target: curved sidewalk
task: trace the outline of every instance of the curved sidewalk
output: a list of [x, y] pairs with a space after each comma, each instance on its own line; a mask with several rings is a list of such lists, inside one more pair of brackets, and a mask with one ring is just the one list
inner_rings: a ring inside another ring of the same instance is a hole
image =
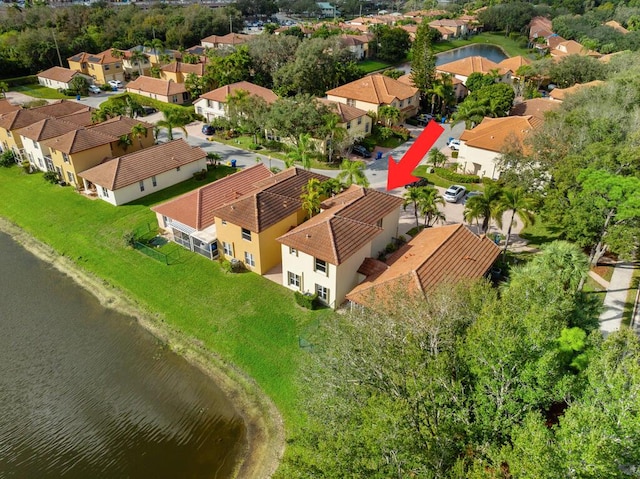
[[602, 311], [599, 319], [600, 323], [600, 329], [604, 336], [620, 329], [623, 317], [629, 291], [634, 288], [632, 286], [633, 274], [636, 264], [626, 262], [616, 263], [604, 301]]

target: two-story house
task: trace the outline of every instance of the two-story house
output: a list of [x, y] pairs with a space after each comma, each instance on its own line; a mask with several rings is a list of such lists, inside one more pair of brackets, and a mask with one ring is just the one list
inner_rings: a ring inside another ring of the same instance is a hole
[[226, 259], [236, 259], [243, 262], [248, 269], [262, 275], [281, 263], [281, 248], [276, 239], [304, 221], [306, 213], [302, 207], [301, 196], [305, 187], [312, 178], [324, 182], [328, 177], [308, 171], [292, 167], [260, 182], [255, 190], [213, 210], [219, 248]]
[[126, 91], [164, 102], [174, 104], [184, 104], [190, 102], [190, 96], [185, 87], [184, 83], [179, 83], [169, 80], [169, 81], [145, 76], [141, 76], [127, 84]]
[[449, 74], [462, 81], [465, 85], [468, 78], [472, 73], [491, 74], [496, 74], [496, 81], [510, 83], [512, 74], [511, 70], [502, 67], [498, 64], [486, 58], [479, 56], [472, 56], [448, 63], [436, 66], [436, 73], [442, 73]]
[[281, 244], [283, 285], [296, 291], [317, 293], [320, 300], [328, 306], [335, 308], [341, 305], [347, 295], [361, 280], [357, 271], [365, 258], [378, 256], [398, 233], [398, 225], [402, 198], [373, 190], [352, 185], [349, 189], [325, 201], [322, 205], [322, 212], [277, 239]]
[[344, 128], [353, 139], [360, 139], [366, 137], [371, 133], [372, 125], [372, 119], [365, 111], [355, 107], [347, 105], [346, 103], [341, 103], [324, 99], [320, 99], [319, 101], [325, 104], [340, 117], [340, 121], [337, 126]]
[[161, 67], [160, 72], [160, 79], [167, 81], [172, 81], [178, 83], [184, 83], [189, 74], [194, 74], [198, 77], [204, 76], [205, 72], [205, 63], [198, 63], [194, 64], [179, 62], [173, 62]]
[[279, 97], [271, 90], [246, 81], [241, 81], [221, 87], [203, 94], [194, 103], [196, 113], [205, 117], [210, 122], [216, 118], [228, 118], [227, 103], [229, 96], [234, 94], [239, 91], [244, 91], [250, 94], [248, 95], [260, 97], [270, 104], [274, 103]]
[[192, 251], [211, 259], [217, 257], [218, 253], [217, 237], [214, 213], [215, 209], [244, 195], [255, 189], [257, 183], [275, 175], [263, 164], [258, 163], [190, 192], [151, 208], [156, 214], [159, 227], [170, 234], [171, 239], [175, 242]]
[[[79, 189], [94, 191], [96, 186], [79, 181], [79, 174], [84, 171], [99, 164], [106, 159], [119, 156], [152, 146], [155, 141], [153, 135], [153, 125], [148, 123], [119, 116], [89, 127], [70, 131], [64, 134], [42, 142], [50, 151], [50, 155], [54, 168], [60, 178]], [[132, 133], [133, 127], [139, 125], [147, 129], [144, 135], [137, 136]]]
[[416, 88], [389, 77], [379, 74], [372, 74], [326, 92], [328, 100], [346, 104], [364, 111], [373, 111], [377, 113], [381, 106], [392, 106], [397, 108], [401, 111], [402, 119], [413, 116], [419, 111], [419, 90]]
[[111, 49], [95, 54], [82, 52], [68, 58], [69, 68], [91, 77], [98, 84], [105, 84], [112, 80], [124, 81], [124, 69], [122, 59], [113, 55]]

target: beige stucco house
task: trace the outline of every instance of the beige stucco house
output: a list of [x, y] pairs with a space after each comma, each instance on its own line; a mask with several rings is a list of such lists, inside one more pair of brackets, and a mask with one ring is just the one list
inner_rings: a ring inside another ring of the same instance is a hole
[[389, 77], [379, 74], [373, 74], [333, 89], [326, 92], [328, 100], [346, 104], [367, 112], [372, 111], [377, 113], [381, 106], [392, 106], [400, 109], [403, 118], [414, 116], [419, 108], [419, 89]]
[[127, 84], [126, 91], [167, 103], [176, 104], [182, 104], [189, 103], [190, 97], [183, 83], [179, 83], [169, 80], [169, 81], [145, 76], [141, 76]]
[[93, 79], [89, 76], [74, 70], [57, 66], [51, 68], [37, 74], [38, 83], [46, 87], [56, 89], [70, 89], [70, 84], [74, 77], [79, 76], [86, 78], [89, 84], [93, 84]]
[[402, 198], [353, 185], [349, 189], [325, 201], [322, 205], [322, 212], [276, 239], [281, 243], [283, 285], [292, 290], [304, 292], [317, 293], [320, 300], [325, 304], [333, 308], [340, 306], [348, 293], [361, 281], [358, 270], [366, 257], [377, 257], [398, 233], [398, 224], [402, 202]]
[[239, 91], [244, 91], [249, 93], [249, 95], [259, 97], [263, 99], [269, 104], [274, 103], [279, 97], [271, 90], [246, 81], [241, 81], [221, 87], [203, 94], [194, 103], [196, 113], [205, 117], [210, 122], [216, 118], [228, 118], [227, 101], [228, 97]]

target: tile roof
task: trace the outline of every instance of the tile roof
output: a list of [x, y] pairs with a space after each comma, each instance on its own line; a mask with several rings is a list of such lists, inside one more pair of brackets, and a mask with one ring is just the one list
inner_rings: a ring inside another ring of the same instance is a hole
[[405, 84], [392, 78], [379, 74], [373, 74], [325, 92], [329, 95], [371, 103], [380, 105], [385, 104], [391, 104], [395, 99], [404, 100], [413, 97], [418, 92], [417, 88]]
[[566, 96], [574, 93], [584, 88], [589, 88], [599, 86], [604, 84], [604, 81], [599, 80], [596, 80], [582, 84], [578, 83], [570, 87], [564, 89], [556, 88], [551, 91], [549, 96], [556, 100], [565, 100]]
[[382, 228], [377, 226], [377, 222], [394, 210], [399, 208], [403, 201], [401, 198], [358, 186], [352, 185], [349, 189], [323, 203], [325, 210], [277, 239], [281, 243], [294, 248], [335, 265], [341, 264], [372, 240], [376, 236], [382, 232]]
[[489, 270], [500, 254], [500, 248], [485, 236], [477, 236], [462, 224], [451, 225], [424, 229], [415, 237], [387, 260], [388, 268], [381, 273], [376, 271], [347, 295], [348, 300], [370, 307], [385, 301], [386, 297], [396, 289], [407, 292], [411, 292], [420, 290], [425, 292], [442, 282], [455, 282], [463, 280], [480, 278]]
[[333, 101], [326, 99], [319, 99], [320, 102], [326, 105], [337, 114], [340, 118], [340, 123], [345, 123], [350, 121], [367, 115], [367, 112], [358, 108], [342, 103]]
[[179, 62], [173, 62], [161, 67], [161, 71], [176, 73], [182, 73], [186, 74], [193, 73], [199, 76], [203, 76], [205, 72], [205, 67], [204, 63], [198, 63], [194, 64]]
[[256, 190], [216, 209], [213, 214], [225, 221], [257, 233], [266, 229], [301, 209], [301, 201], [300, 197], [309, 180], [313, 178], [323, 181], [328, 180], [326, 176], [293, 167], [256, 183]]
[[113, 50], [109, 49], [102, 52], [95, 54], [88, 53], [84, 52], [79, 53], [72, 56], [67, 59], [68, 61], [92, 63], [97, 64], [107, 64], [116, 63], [121, 61], [121, 59], [117, 58], [112, 55], [112, 51]]
[[59, 118], [76, 113], [81, 112], [92, 111], [91, 107], [82, 104], [74, 101], [62, 100], [61, 101], [55, 102], [33, 109], [33, 110], [51, 117]]
[[[408, 85], [413, 86], [413, 80], [410, 72], [399, 77], [397, 80]], [[462, 80], [459, 79], [451, 75], [449, 75], [452, 85], [456, 85], [463, 84]], [[436, 72], [435, 77], [438, 79], [442, 79], [444, 73]]]
[[522, 144], [525, 137], [534, 129], [542, 125], [543, 120], [530, 115], [528, 116], [514, 116], [498, 118], [491, 118], [485, 117], [481, 123], [471, 130], [465, 130], [459, 139], [468, 146], [496, 152], [501, 152], [507, 140], [514, 138]]
[[506, 59], [497, 64], [497, 65], [505, 71], [509, 70], [515, 74], [520, 67], [525, 65], [529, 65], [533, 62], [525, 57], [519, 56], [515, 56]]
[[7, 131], [13, 131], [30, 125], [45, 118], [50, 118], [50, 116], [40, 113], [35, 109], [21, 109], [6, 113], [0, 116], [0, 127]]
[[239, 171], [195, 190], [156, 206], [152, 210], [174, 220], [198, 230], [202, 230], [215, 223], [214, 210], [227, 203], [233, 201], [255, 189], [256, 182], [274, 176], [264, 164], [259, 163], [255, 165]]
[[184, 93], [187, 91], [184, 84], [172, 81], [168, 81], [145, 76], [140, 76], [136, 79], [128, 83], [126, 87], [126, 91], [131, 91], [135, 93], [136, 90], [163, 96], [175, 95]]
[[516, 105], [511, 109], [510, 114], [512, 116], [532, 116], [539, 119], [544, 120], [544, 116], [547, 111], [551, 111], [559, 108], [559, 103], [546, 98], [535, 98], [533, 99], [526, 100]]
[[89, 125], [93, 124], [92, 113], [93, 109], [91, 107], [87, 107], [86, 111], [81, 111], [77, 112], [67, 115], [58, 117], [58, 119], [63, 120], [76, 125], [79, 127], [89, 126]]
[[118, 137], [102, 134], [98, 132], [86, 129], [77, 129], [42, 142], [42, 144], [54, 150], [60, 151], [68, 154], [72, 154], [94, 148], [101, 145], [105, 145], [118, 140]]
[[201, 40], [201, 44], [207, 43], [211, 43], [215, 45], [238, 45], [247, 42], [251, 36], [242, 34], [234, 33], [230, 33], [222, 36], [212, 35], [207, 37]]
[[18, 134], [32, 140], [38, 142], [59, 136], [69, 132], [80, 128], [77, 124], [54, 118], [45, 118], [20, 129], [15, 132]]
[[148, 129], [152, 129], [154, 125], [147, 122], [125, 116], [117, 116], [100, 123], [95, 124], [90, 127], [92, 130], [100, 133], [106, 135], [114, 136], [119, 138], [123, 135], [131, 133], [131, 129], [136, 125], [140, 124]]
[[80, 176], [93, 183], [113, 191], [120, 189], [148, 178], [162, 174], [175, 168], [189, 164], [202, 159], [206, 157], [206, 152], [200, 148], [190, 146], [182, 138], [170, 142], [152, 146], [120, 157], [108, 160], [96, 166], [79, 173]]
[[468, 25], [469, 22], [464, 20], [458, 19], [437, 19], [429, 22], [429, 26], [433, 26], [454, 27], [459, 27], [463, 26]]
[[227, 97], [239, 90], [247, 91], [251, 95], [260, 97], [270, 104], [275, 102], [279, 97], [271, 90], [246, 81], [242, 81], [223, 86], [214, 90], [208, 92], [200, 96], [200, 98], [217, 101], [223, 103], [227, 103]]
[[0, 102], [0, 115], [2, 115], [22, 109], [22, 105], [16, 105], [11, 103], [6, 99], [1, 99]]
[[436, 66], [436, 71], [441, 71], [447, 73], [455, 74], [468, 77], [473, 73], [478, 73], [487, 74], [491, 72], [491, 70], [501, 70], [500, 66], [496, 63], [486, 58], [479, 56], [473, 56]]
[[80, 74], [80, 72], [66, 68], [55, 66], [51, 68], [41, 72], [37, 74], [37, 77], [41, 77], [55, 81], [66, 83], [70, 82], [74, 76]]
[[573, 40], [568, 40], [555, 44], [557, 45], [553, 46], [550, 52], [552, 56], [564, 56], [576, 54], [579, 55], [585, 55], [598, 57], [602, 55], [595, 51], [591, 50], [579, 43]]
[[629, 33], [629, 30], [623, 27], [619, 22], [612, 20], [609, 21], [605, 23], [605, 25], [610, 27], [621, 33], [625, 34]]

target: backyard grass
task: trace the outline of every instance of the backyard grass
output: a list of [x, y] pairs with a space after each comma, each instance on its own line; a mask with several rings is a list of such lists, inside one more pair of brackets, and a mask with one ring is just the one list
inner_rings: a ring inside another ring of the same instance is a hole
[[388, 63], [376, 60], [364, 60], [358, 63], [358, 67], [363, 70], [366, 74], [370, 73], [387, 68], [391, 67], [392, 65]]
[[[297, 366], [304, 353], [299, 347], [298, 336], [308, 325], [334, 313], [330, 310], [306, 311], [295, 305], [292, 292], [253, 273], [233, 275], [222, 271], [219, 264], [185, 250], [181, 252], [180, 261], [167, 266], [126, 246], [124, 237], [137, 228], [155, 222], [155, 215], [148, 207], [195, 186], [192, 180], [124, 206], [116, 207], [99, 200], [91, 200], [76, 193], [71, 188], [45, 183], [41, 174], [25, 175], [19, 168], [0, 168], [0, 215], [16, 224], [86, 270], [123, 291], [144, 309], [175, 330], [239, 367], [256, 380], [264, 392], [270, 396], [283, 415], [289, 426], [302, 421], [295, 410]], [[216, 173], [223, 174], [229, 170], [219, 166]]]
[[434, 52], [439, 53], [453, 49], [473, 44], [492, 44], [501, 47], [510, 57], [521, 55], [526, 57], [530, 57], [530, 50], [519, 46], [517, 42], [501, 33], [494, 33], [484, 32], [477, 35], [474, 35], [465, 40], [459, 39], [438, 42], [434, 46]]
[[74, 96], [68, 96], [61, 93], [54, 89], [46, 87], [42, 85], [38, 84], [30, 84], [28, 85], [21, 85], [13, 87], [9, 90], [13, 91], [20, 92], [32, 97], [42, 99], [63, 99], [74, 98]]
[[523, 229], [520, 233], [520, 237], [528, 241], [529, 245], [537, 248], [544, 244], [549, 243], [558, 239], [559, 239], [561, 231], [560, 231], [545, 223], [538, 217], [536, 217], [536, 222], [532, 225]]

